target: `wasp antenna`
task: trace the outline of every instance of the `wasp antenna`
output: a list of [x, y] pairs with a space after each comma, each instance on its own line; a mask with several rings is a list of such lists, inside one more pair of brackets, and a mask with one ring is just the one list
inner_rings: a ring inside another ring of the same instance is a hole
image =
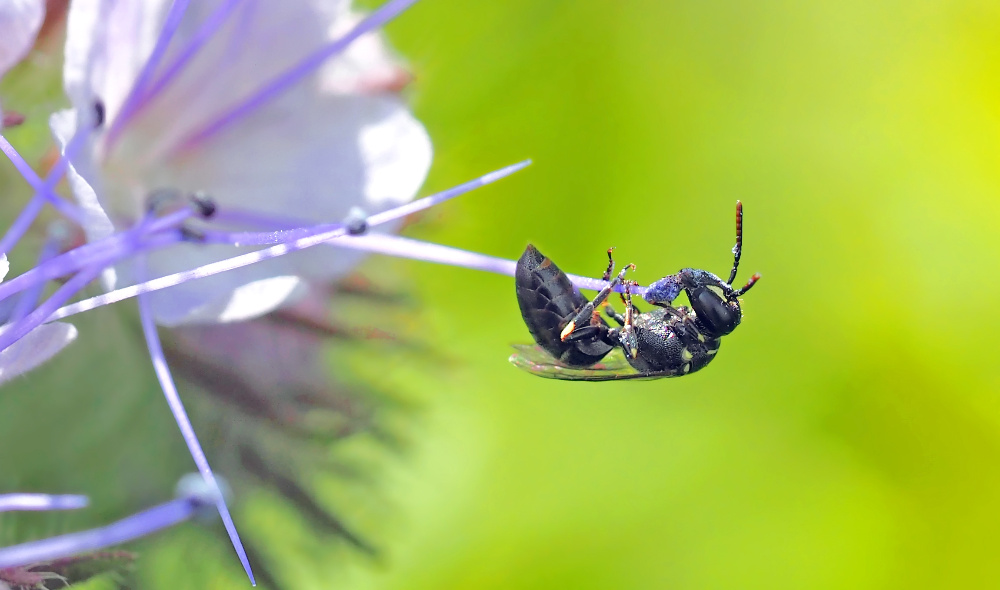
[[740, 261], [742, 249], [742, 224], [743, 218], [742, 203], [738, 200], [736, 204], [736, 243], [732, 251], [734, 255], [734, 261], [729, 278], [728, 283], [731, 285], [736, 278], [738, 266]]
[[735, 292], [735, 297], [740, 297], [756, 284], [756, 283], [761, 277], [760, 273], [755, 273], [747, 283], [740, 289]]

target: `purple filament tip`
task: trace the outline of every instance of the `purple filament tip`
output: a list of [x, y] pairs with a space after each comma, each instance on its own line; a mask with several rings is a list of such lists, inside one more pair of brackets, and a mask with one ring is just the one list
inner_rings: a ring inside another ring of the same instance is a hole
[[0, 494], [0, 512], [9, 511], [38, 511], [61, 510], [70, 510], [84, 508], [89, 504], [88, 497], [81, 495], [56, 495], [31, 493]]

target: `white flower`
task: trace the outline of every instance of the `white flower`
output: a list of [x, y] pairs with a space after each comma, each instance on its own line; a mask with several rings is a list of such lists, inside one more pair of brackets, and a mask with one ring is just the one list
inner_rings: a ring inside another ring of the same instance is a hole
[[[223, 211], [252, 211], [260, 216], [320, 223], [341, 221], [354, 206], [373, 214], [411, 199], [421, 185], [431, 162], [431, 148], [427, 134], [393, 91], [406, 76], [376, 33], [365, 35], [327, 63], [237, 121], [214, 132], [202, 133], [267, 83], [341, 35], [361, 20], [344, 0], [295, 1], [243, 0], [214, 29], [201, 29], [223, 2], [191, 2], [150, 85], [155, 90], [134, 109], [123, 110], [134, 82], [155, 47], [170, 1], [118, 2], [76, 0], [69, 11], [64, 82], [74, 109], [53, 115], [51, 127], [64, 147], [82, 119], [92, 116], [96, 100], [104, 104], [107, 122], [68, 173], [71, 188], [88, 215], [87, 237], [97, 239], [133, 224], [143, 213], [147, 194], [164, 187], [209, 193]], [[153, 296], [154, 310], [159, 323], [171, 324], [241, 320], [263, 314], [302, 293], [295, 280], [328, 280], [344, 274], [358, 261], [357, 256], [315, 250], [178, 286]], [[149, 255], [152, 276], [175, 272], [234, 255], [232, 247], [187, 244]], [[156, 80], [204, 30], [210, 30], [209, 39], [162, 89]]]
[[[45, 9], [44, 0], [0, 0], [0, 77], [25, 56], [30, 49], [44, 17]], [[3, 113], [0, 109], [0, 121], [3, 121]]]

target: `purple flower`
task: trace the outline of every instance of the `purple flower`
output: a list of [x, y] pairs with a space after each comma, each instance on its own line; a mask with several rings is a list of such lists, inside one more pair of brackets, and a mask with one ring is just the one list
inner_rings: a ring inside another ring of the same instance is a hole
[[[76, 0], [69, 12], [64, 81], [73, 109], [54, 114], [49, 121], [63, 154], [46, 178], [40, 178], [2, 136], [0, 146], [36, 194], [0, 241], [0, 280], [6, 273], [6, 256], [47, 203], [85, 231], [89, 243], [71, 249], [56, 237], [40, 253], [36, 267], [0, 285], [0, 301], [8, 306], [0, 331], [0, 383], [45, 361], [76, 337], [76, 328], [53, 320], [136, 295], [153, 367], [179, 428], [251, 581], [254, 576], [215, 477], [178, 394], [156, 326], [207, 323], [210, 327], [189, 327], [175, 335], [173, 357], [180, 358], [186, 376], [196, 381], [195, 361], [206, 361], [211, 374], [228, 365], [242, 381], [274, 390], [296, 403], [337, 405], [343, 398], [323, 395], [326, 383], [316, 366], [321, 339], [292, 334], [287, 342], [301, 353], [293, 374], [261, 379], [262, 349], [232, 351], [232, 343], [273, 342], [274, 329], [257, 322], [222, 327], [217, 324], [250, 319], [298, 301], [302, 322], [319, 325], [327, 299], [305, 298], [307, 286], [326, 285], [352, 268], [362, 253], [374, 251], [510, 274], [514, 263], [374, 232], [397, 225], [403, 217], [513, 173], [528, 163], [512, 165], [433, 196], [411, 202], [430, 165], [430, 141], [396, 94], [409, 77], [374, 30], [415, 0], [391, 0], [366, 20], [350, 11], [348, 2], [333, 0], [308, 3], [255, 0], [116, 2]], [[171, 503], [95, 531], [0, 550], [0, 568], [54, 555], [58, 547], [81, 548], [122, 541], [185, 514], [192, 506]], [[313, 518], [367, 550], [367, 545], [319, 507], [306, 490], [266, 460], [255, 445], [238, 448], [244, 468], [277, 489]], [[74, 304], [64, 305], [99, 275], [113, 292]], [[53, 189], [65, 174], [78, 205], [63, 201]], [[43, 301], [44, 286], [55, 278], [66, 281]], [[347, 252], [319, 252], [316, 245], [339, 246]], [[218, 342], [209, 352], [198, 346]]]
[[[116, 3], [87, 0], [74, 2], [69, 11], [64, 80], [74, 109], [53, 115], [51, 123], [59, 142], [66, 146], [97, 103], [103, 104], [106, 123], [72, 159], [68, 175], [73, 192], [85, 212], [87, 237], [95, 241], [134, 224], [145, 214], [147, 195], [156, 190], [205, 191], [226, 214], [277, 222], [291, 216], [311, 224], [344, 219], [354, 207], [375, 213], [412, 199], [431, 164], [431, 148], [426, 133], [394, 92], [407, 75], [376, 33], [344, 1], [306, 2], [227, 1], [190, 3], [184, 11], [167, 1]], [[350, 271], [358, 257], [308, 253], [191, 283], [152, 299], [156, 321], [166, 325], [240, 320], [261, 315], [302, 294], [301, 280], [329, 280]], [[232, 256], [232, 248], [184, 244], [148, 255], [149, 274], [160, 276]], [[108, 287], [136, 281], [134, 271], [125, 264], [103, 274]], [[366, 33], [337, 52], [329, 50], [355, 31]]]

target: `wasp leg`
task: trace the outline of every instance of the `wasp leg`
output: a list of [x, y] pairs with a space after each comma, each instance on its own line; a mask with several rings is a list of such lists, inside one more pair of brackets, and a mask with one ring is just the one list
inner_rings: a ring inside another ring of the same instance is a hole
[[600, 341], [612, 347], [618, 346], [620, 343], [619, 329], [615, 328], [610, 328], [606, 325], [602, 323], [595, 325], [583, 327], [576, 330], [567, 337], [566, 342], [593, 342]]
[[[625, 293], [620, 293], [619, 296], [623, 304], [628, 308], [632, 310], [633, 314], [637, 315], [641, 313], [637, 306], [626, 301]], [[637, 285], [636, 281], [631, 283], [634, 285]]]
[[683, 311], [673, 306], [665, 304], [655, 304], [656, 306], [664, 309], [666, 314], [668, 314], [681, 321], [687, 321], [687, 314]]
[[673, 326], [674, 331], [677, 336], [682, 342], [686, 342], [691, 338], [697, 338], [699, 334], [699, 330], [687, 313], [688, 309], [683, 306], [679, 309], [668, 305], [660, 305], [665, 311], [665, 313], [678, 320]]
[[598, 339], [602, 334], [602, 330], [606, 327], [599, 324], [580, 327], [575, 330], [562, 340], [565, 342], [571, 342], [589, 339]]
[[613, 275], [614, 269], [615, 264], [612, 256], [612, 252], [616, 248], [612, 247], [607, 250], [607, 253], [609, 262], [608, 266], [602, 277], [604, 281], [610, 281]]
[[631, 287], [637, 284], [635, 281], [624, 281], [625, 288], [624, 293], [626, 308], [623, 325], [619, 332], [619, 342], [623, 349], [627, 358], [632, 359], [636, 359], [638, 346], [636, 333], [634, 329], [634, 320], [637, 310], [632, 303], [631, 296]]
[[567, 325], [562, 331], [560, 335], [560, 339], [565, 341], [568, 336], [577, 329], [578, 326], [592, 325], [595, 317], [595, 309], [604, 302], [616, 286], [623, 282], [625, 274], [629, 269], [634, 270], [636, 265], [630, 264], [624, 267], [615, 278], [610, 281], [608, 285], [599, 292], [591, 302], [587, 303]]
[[[606, 315], [610, 318], [617, 322], [620, 326], [624, 326], [626, 321], [624, 316], [620, 314], [613, 308], [609, 306], [606, 306]], [[641, 312], [637, 307], [632, 305], [633, 314], [637, 315], [641, 313]], [[662, 307], [670, 307], [665, 305]], [[670, 309], [674, 309], [671, 306]], [[624, 297], [623, 300], [624, 303]]]
[[612, 307], [608, 306], [606, 309], [606, 313], [609, 317], [613, 319], [621, 326], [625, 326], [625, 318], [620, 314]]

